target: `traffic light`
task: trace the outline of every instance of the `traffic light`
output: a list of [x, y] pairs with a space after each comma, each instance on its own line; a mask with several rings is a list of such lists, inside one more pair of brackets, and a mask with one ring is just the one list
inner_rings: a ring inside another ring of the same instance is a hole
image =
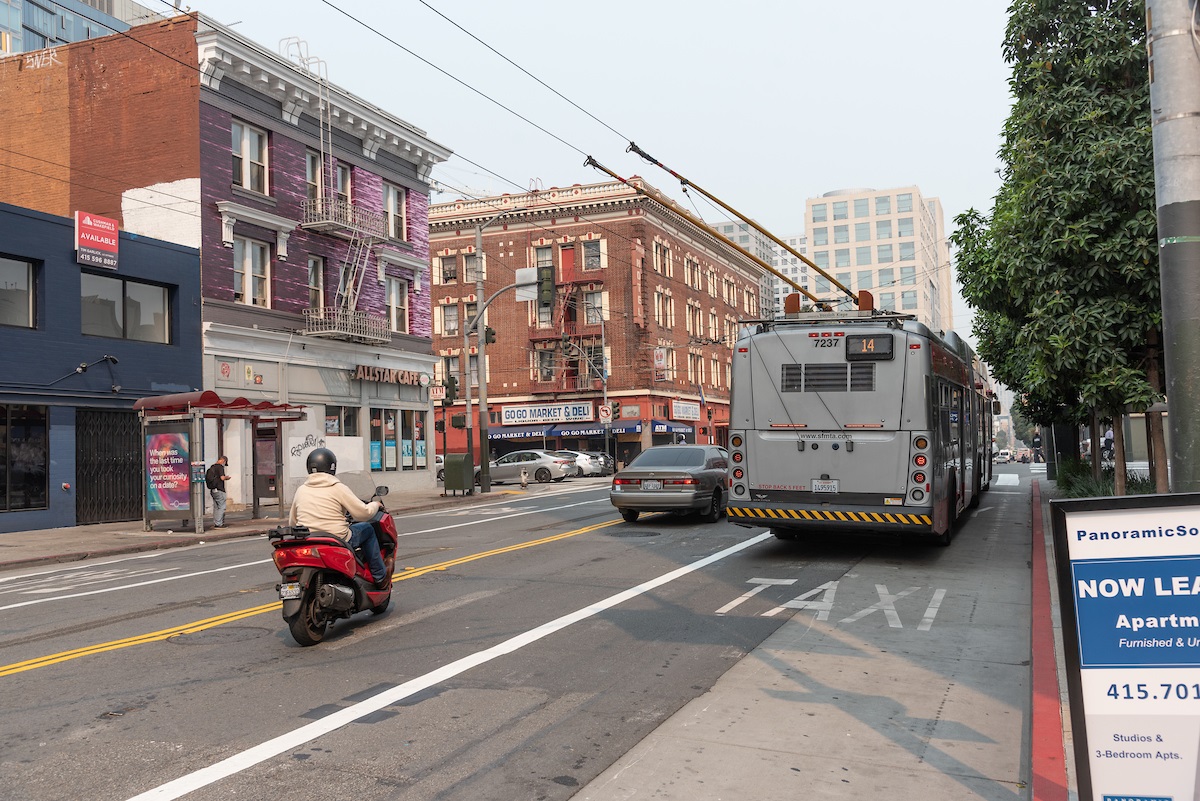
[[537, 268], [537, 295], [540, 308], [551, 308], [554, 304], [555, 291], [554, 274], [554, 269], [553, 265], [539, 265]]
[[613, 401], [611, 404], [612, 411], [612, 415], [613, 419], [619, 418], [621, 405], [620, 401]]
[[455, 414], [451, 416], [451, 427], [458, 429], [462, 429], [466, 427], [466, 418], [465, 414]]
[[448, 375], [443, 382], [446, 388], [445, 397], [445, 401], [451, 403], [456, 400], [458, 392], [458, 378], [452, 375]]
[[489, 326], [485, 326], [484, 333], [484, 338], [485, 344], [491, 344], [495, 343], [496, 339], [495, 334], [495, 330]]
[[435, 431], [440, 433], [445, 431], [445, 421], [440, 419], [436, 420], [434, 425]]

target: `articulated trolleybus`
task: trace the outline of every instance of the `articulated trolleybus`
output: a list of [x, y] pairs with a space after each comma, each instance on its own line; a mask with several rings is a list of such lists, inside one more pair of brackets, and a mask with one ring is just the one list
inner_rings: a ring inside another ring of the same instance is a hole
[[999, 411], [983, 365], [957, 334], [936, 335], [910, 315], [871, 310], [836, 312], [797, 312], [771, 321], [758, 321], [734, 345], [729, 449], [731, 458], [728, 516], [733, 523], [749, 527], [767, 526], [779, 539], [792, 539], [806, 532], [829, 531], [887, 532], [926, 536], [948, 546], [957, 519], [991, 486], [992, 415]]

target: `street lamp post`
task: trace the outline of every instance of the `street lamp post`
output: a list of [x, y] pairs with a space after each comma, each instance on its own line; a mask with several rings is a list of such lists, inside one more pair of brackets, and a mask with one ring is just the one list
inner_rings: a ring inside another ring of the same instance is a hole
[[479, 380], [479, 442], [480, 464], [480, 490], [485, 493], [490, 492], [490, 450], [488, 424], [486, 341], [485, 331], [481, 324], [486, 304], [483, 304], [484, 293], [483, 262], [483, 244], [482, 233], [485, 228], [507, 213], [524, 211], [524, 208], [504, 209], [475, 227], [476, 293], [477, 312], [475, 317], [464, 333], [465, 352], [468, 333], [472, 328], [477, 332], [478, 355], [477, 359]]

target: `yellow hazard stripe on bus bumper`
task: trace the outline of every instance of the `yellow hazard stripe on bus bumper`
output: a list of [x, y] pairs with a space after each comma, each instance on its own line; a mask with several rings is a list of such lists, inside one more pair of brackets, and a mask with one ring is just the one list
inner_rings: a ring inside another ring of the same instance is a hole
[[932, 519], [929, 515], [888, 512], [863, 512], [810, 509], [786, 509], [752, 508], [729, 506], [726, 513], [733, 518], [761, 520], [768, 523], [773, 520], [794, 520], [816, 522], [844, 522], [851, 523], [932, 526]]

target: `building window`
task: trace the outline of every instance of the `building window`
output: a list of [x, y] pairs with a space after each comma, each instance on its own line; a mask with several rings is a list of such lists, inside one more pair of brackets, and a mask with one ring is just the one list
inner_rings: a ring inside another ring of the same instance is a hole
[[477, 282], [481, 277], [479, 269], [479, 258], [477, 254], [472, 253], [464, 255], [464, 279], [469, 283]]
[[268, 194], [267, 172], [268, 164], [267, 134], [263, 131], [235, 120], [232, 124], [232, 175], [234, 184], [262, 194]]
[[829, 267], [829, 251], [820, 251], [814, 254], [814, 262], [819, 268], [824, 269]]
[[850, 255], [850, 249], [837, 249], [835, 252], [835, 267], [842, 268], [851, 266]]
[[656, 242], [654, 246], [654, 268], [656, 272], [665, 274], [670, 276], [671, 272], [670, 263], [670, 250], [665, 244]]
[[555, 351], [548, 349], [539, 349], [535, 351], [537, 378], [538, 382], [553, 382], [555, 378]]
[[338, 406], [326, 405], [325, 410], [325, 434], [336, 436], [358, 436], [358, 419], [359, 407], [347, 406]]
[[460, 362], [458, 356], [446, 356], [442, 358], [442, 369], [441, 373], [444, 384], [447, 377], [452, 376], [459, 380], [460, 384], [462, 380], [460, 373]]
[[860, 246], [855, 248], [855, 261], [856, 265], [861, 266], [870, 265], [872, 262], [872, 247], [868, 245], [869, 246]]
[[892, 238], [892, 225], [891, 220], [878, 220], [876, 223], [876, 239], [888, 239]]
[[834, 225], [834, 243], [849, 243], [849, 225]]
[[874, 273], [870, 270], [857, 271], [857, 288], [860, 290], [869, 290], [873, 288]]
[[914, 290], [910, 290], [901, 292], [902, 308], [904, 310], [912, 310], [918, 308], [917, 302], [916, 291]]
[[905, 267], [903, 265], [900, 269], [900, 283], [903, 285], [916, 285], [916, 268], [911, 266]]
[[471, 327], [474, 325], [477, 306], [478, 304], [474, 302], [464, 303], [464, 314], [462, 318], [466, 326]]
[[338, 163], [336, 169], [337, 189], [338, 199], [344, 203], [350, 203], [352, 199], [352, 170], [350, 166], [346, 164]]
[[894, 261], [893, 252], [893, 246], [889, 244], [885, 245], [877, 245], [877, 261], [880, 263], [889, 263]]
[[446, 284], [457, 282], [458, 273], [457, 268], [457, 256], [446, 256], [440, 258], [440, 269], [441, 283]]
[[597, 325], [602, 322], [604, 313], [603, 300], [603, 291], [591, 291], [583, 293], [583, 300], [585, 307], [585, 317], [587, 325]]
[[167, 288], [118, 278], [81, 273], [81, 328], [82, 334], [160, 343], [169, 343], [168, 306]]
[[268, 307], [270, 302], [269, 291], [269, 245], [242, 237], [235, 237], [233, 250], [234, 284], [234, 298], [235, 302], [264, 307]]
[[34, 266], [29, 262], [0, 257], [0, 325], [4, 325], [33, 328], [35, 324]]
[[48, 435], [48, 411], [46, 406], [15, 404], [0, 405], [0, 494], [0, 511], [15, 511], [48, 508], [48, 478], [49, 474]]
[[899, 257], [901, 261], [910, 260], [915, 260], [915, 246], [913, 242], [903, 242], [899, 244]]
[[324, 308], [324, 261], [322, 257], [309, 255], [308, 260], [308, 291], [310, 308]]
[[847, 201], [837, 201], [832, 204], [833, 208], [833, 219], [837, 220], [848, 219], [848, 205]]
[[598, 270], [602, 268], [601, 247], [600, 241], [582, 241], [583, 261], [583, 269], [586, 271]]
[[447, 305], [442, 307], [443, 321], [443, 335], [455, 335], [460, 333], [459, 322], [459, 309], [457, 305]]
[[685, 285], [698, 289], [702, 289], [702, 275], [699, 263], [692, 259], [685, 256]]
[[897, 194], [896, 201], [896, 211], [902, 213], [907, 213], [912, 211], [913, 207], [912, 203], [913, 197], [911, 193]]
[[818, 276], [815, 280], [815, 293], [821, 296], [829, 294], [831, 291], [831, 285], [828, 279], [823, 276]]
[[402, 241], [407, 241], [406, 213], [406, 189], [389, 184], [384, 184], [384, 209], [387, 221], [388, 236], [392, 239]]
[[894, 268], [885, 268], [878, 271], [878, 280], [880, 288], [890, 287], [895, 284], [894, 272]]
[[848, 272], [840, 272], [835, 275], [837, 282], [846, 287], [849, 287], [851, 282], [851, 274]]
[[898, 237], [910, 237], [914, 235], [914, 223], [912, 217], [904, 217], [897, 220], [897, 233]]
[[306, 180], [307, 198], [310, 200], [315, 200], [319, 198], [321, 194], [322, 175], [320, 154], [312, 151], [306, 151]]
[[882, 310], [895, 311], [895, 294], [892, 292], [885, 292], [880, 295], [879, 308]]
[[387, 472], [402, 470], [427, 469], [425, 439], [426, 411], [390, 409], [370, 409], [371, 430], [370, 447], [371, 470]]
[[876, 215], [886, 215], [891, 214], [891, 200], [890, 196], [877, 196], [875, 199], [875, 211]]
[[869, 198], [861, 198], [853, 200], [854, 208], [854, 217], [857, 218], [867, 217], [870, 213], [870, 209]]
[[477, 387], [479, 380], [479, 360], [477, 354], [471, 354], [468, 361], [469, 379], [472, 387]]
[[603, 348], [598, 344], [589, 344], [582, 347], [583, 353], [586, 364], [585, 370], [588, 378], [595, 379], [604, 380], [604, 368], [605, 364]]
[[871, 239], [869, 222], [854, 223], [854, 240], [857, 242], [867, 241]]
[[387, 277], [385, 288], [385, 300], [386, 312], [390, 330], [399, 333], [408, 333], [408, 297], [409, 281], [393, 277]]
[[812, 218], [813, 222], [821, 222], [827, 220], [827, 204], [821, 203], [823, 204], [814, 204], [812, 207]]
[[828, 227], [813, 228], [813, 246], [828, 246]]

